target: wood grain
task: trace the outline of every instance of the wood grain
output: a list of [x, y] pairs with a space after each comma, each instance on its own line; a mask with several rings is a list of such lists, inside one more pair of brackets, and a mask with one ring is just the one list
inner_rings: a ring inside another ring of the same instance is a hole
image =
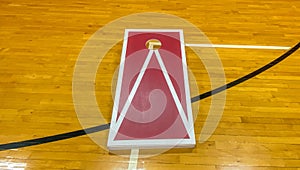
[[[72, 82], [74, 67], [78, 56], [84, 44], [99, 28], [120, 17], [139, 12], [158, 12], [176, 15], [187, 20], [203, 31], [213, 44], [238, 44], [292, 46], [300, 41], [300, 1], [294, 0], [285, 1], [281, 0], [226, 0], [204, 1], [200, 0], [178, 1], [157, 0], [139, 1], [125, 0], [107, 1], [99, 0], [77, 1], [46, 0], [42, 1], [8, 0], [1, 0], [0, 7], [0, 144], [38, 138], [81, 129], [81, 125], [74, 109], [72, 97]], [[255, 170], [284, 169], [300, 170], [300, 74], [299, 70], [300, 52], [298, 51], [281, 63], [261, 74], [227, 91], [226, 103], [222, 119], [214, 134], [204, 143], [198, 143], [194, 149], [173, 149], [151, 158], [139, 158], [138, 169], [193, 169], [216, 170], [248, 169]], [[129, 159], [109, 153], [97, 145], [87, 135], [61, 141], [0, 152], [0, 169], [9, 168], [2, 163], [25, 163], [27, 169], [127, 169]], [[255, 70], [271, 61], [285, 52], [281, 50], [222, 49], [216, 49], [223, 64], [227, 83]], [[95, 88], [98, 104], [106, 120], [110, 121], [112, 106], [112, 80], [120, 58], [122, 43], [121, 41], [107, 53], [98, 69]], [[198, 94], [211, 90], [211, 83], [204, 65], [191, 50], [187, 48], [188, 65], [195, 77], [199, 90]], [[210, 108], [212, 99], [208, 98], [200, 101], [200, 108], [195, 125], [196, 138], [198, 138]]]

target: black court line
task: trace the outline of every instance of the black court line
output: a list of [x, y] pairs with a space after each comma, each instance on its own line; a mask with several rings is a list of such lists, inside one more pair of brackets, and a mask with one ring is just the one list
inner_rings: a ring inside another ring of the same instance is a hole
[[97, 132], [109, 129], [110, 123], [102, 125], [101, 125], [85, 129], [79, 130], [61, 134], [51, 136], [40, 138], [16, 142], [5, 144], [0, 145], [0, 151], [12, 149], [15, 149], [30, 146], [42, 144], [67, 139], [76, 137], [81, 136], [88, 134]]
[[269, 63], [266, 65], [244, 76], [238, 79], [220, 87], [208, 92], [201, 94], [198, 96], [196, 96], [191, 99], [192, 103], [211, 96], [215, 94], [219, 93], [225, 90], [235, 86], [254, 77], [259, 74], [269, 69], [285, 59], [296, 51], [300, 48], [300, 41], [299, 43], [282, 55]]
[[[51, 136], [22, 141], [18, 142], [14, 142], [0, 145], [0, 151], [8, 150], [11, 149], [15, 149], [30, 146], [53, 142], [61, 140], [68, 139], [93, 133], [102, 131], [110, 128], [110, 123], [107, 124], [101, 125], [85, 129], [70, 132]], [[227, 84], [213, 90], [212, 90], [191, 98], [191, 102], [193, 103], [206, 98], [230, 88], [235, 86], [250, 79], [263, 72], [269, 69], [282, 61], [295, 52], [300, 48], [300, 41], [299, 43], [282, 55], [276, 59], [272, 61], [266, 65], [240, 78]]]

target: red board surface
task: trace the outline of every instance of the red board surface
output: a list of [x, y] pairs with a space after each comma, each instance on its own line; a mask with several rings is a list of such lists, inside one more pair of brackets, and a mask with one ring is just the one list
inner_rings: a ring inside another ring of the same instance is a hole
[[[193, 123], [191, 110], [187, 71], [183, 37], [183, 32], [180, 30], [125, 30], [125, 34], [122, 53], [115, 99], [108, 142], [108, 149], [152, 148], [183, 147], [191, 147], [195, 144]], [[152, 39], [159, 41], [161, 45], [159, 49], [147, 49], [146, 42]]]

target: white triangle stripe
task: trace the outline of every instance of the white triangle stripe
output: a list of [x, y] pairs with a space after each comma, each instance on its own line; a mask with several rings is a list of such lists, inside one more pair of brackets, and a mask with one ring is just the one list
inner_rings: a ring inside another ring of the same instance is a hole
[[158, 50], [155, 50], [156, 57], [162, 70], [163, 74], [168, 86], [173, 98], [178, 111], [180, 115], [187, 132], [189, 133], [189, 123], [186, 115], [179, 99], [177, 95], [174, 87], [172, 83], [168, 73], [162, 59], [160, 54]]
[[112, 131], [112, 139], [114, 139], [115, 138], [124, 119], [131, 103], [141, 82], [142, 79], [152, 57], [153, 52], [154, 52], [159, 64], [170, 91], [174, 100], [176, 106], [185, 128], [189, 136], [191, 137], [191, 135], [189, 129], [189, 123], [183, 108], [177, 95], [174, 87], [169, 76], [167, 71], [160, 54], [158, 50], [149, 50], [149, 52], [143, 65], [135, 83], [128, 97], [116, 123], [117, 124], [111, 124], [114, 125], [110, 128], [114, 129], [116, 129]]
[[120, 114], [118, 119], [112, 128], [112, 129], [116, 129], [112, 131], [113, 133], [112, 138], [113, 136], [113, 140], [114, 139], [119, 129], [121, 124], [123, 121], [131, 103], [133, 99], [140, 84], [146, 70], [151, 58], [152, 58], [153, 50], [150, 50], [142, 67], [131, 91]]

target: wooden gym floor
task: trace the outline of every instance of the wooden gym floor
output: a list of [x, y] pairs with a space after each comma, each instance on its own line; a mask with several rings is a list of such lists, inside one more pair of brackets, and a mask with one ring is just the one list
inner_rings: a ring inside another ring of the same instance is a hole
[[[0, 5], [0, 147], [0, 169], [103, 169], [128, 169], [129, 158], [111, 154], [94, 143], [87, 135], [26, 147], [22, 147], [22, 141], [50, 136], [74, 131], [82, 129], [74, 109], [72, 97], [72, 80], [75, 63], [80, 52], [85, 43], [99, 28], [120, 17], [139, 12], [159, 12], [175, 15], [185, 19], [200, 28], [214, 44], [282, 46], [292, 47], [300, 41], [300, 0], [215, 0], [211, 1], [197, 0], [181, 1], [177, 0], [141, 1], [127, 0], [107, 1], [99, 0], [77, 1], [49, 0], [37, 1], [13, 0], [1, 0]], [[300, 170], [300, 52], [297, 51], [286, 59], [268, 70], [238, 85], [227, 90], [226, 103], [222, 119], [213, 135], [205, 143], [198, 143], [194, 149], [173, 149], [151, 158], [138, 158], [137, 169], [193, 169], [216, 170], [248, 169], [255, 170], [280, 169]], [[216, 48], [217, 52], [223, 64], [227, 83], [233, 81], [258, 69], [283, 54], [287, 50], [235, 49]], [[111, 97], [111, 80], [119, 61], [122, 43], [120, 42], [105, 57], [97, 73], [96, 88], [99, 106], [109, 123], [113, 101]], [[211, 90], [209, 77], [201, 61], [193, 58], [192, 52], [187, 49], [188, 65], [196, 77], [200, 94]], [[198, 138], [210, 107], [211, 97], [199, 101], [200, 108], [195, 125], [196, 137]], [[5, 149], [3, 144], [9, 144], [15, 148]], [[20, 146], [12, 142], [21, 142]]]

